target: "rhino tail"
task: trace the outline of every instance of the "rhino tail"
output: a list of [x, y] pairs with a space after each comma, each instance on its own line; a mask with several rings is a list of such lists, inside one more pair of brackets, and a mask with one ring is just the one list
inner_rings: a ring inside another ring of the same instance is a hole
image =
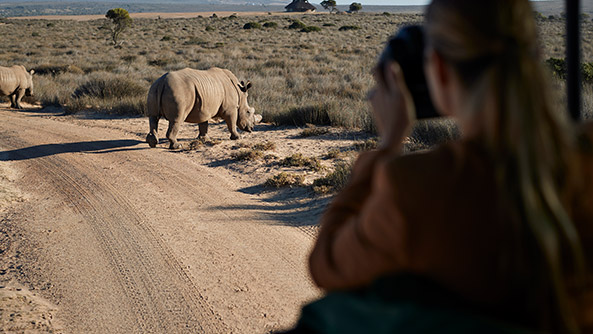
[[163, 91], [164, 86], [162, 78], [159, 78], [150, 88], [147, 100], [147, 115], [149, 119], [149, 124], [150, 130], [146, 138], [146, 140], [150, 147], [156, 147], [159, 141], [158, 136], [158, 123], [162, 114], [162, 103], [161, 105]]

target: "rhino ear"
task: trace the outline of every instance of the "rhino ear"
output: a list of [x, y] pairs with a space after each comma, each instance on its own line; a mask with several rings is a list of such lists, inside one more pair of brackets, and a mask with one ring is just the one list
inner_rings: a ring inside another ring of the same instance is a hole
[[245, 87], [245, 91], [246, 91], [252, 87], [252, 83], [249, 81], [248, 81]]

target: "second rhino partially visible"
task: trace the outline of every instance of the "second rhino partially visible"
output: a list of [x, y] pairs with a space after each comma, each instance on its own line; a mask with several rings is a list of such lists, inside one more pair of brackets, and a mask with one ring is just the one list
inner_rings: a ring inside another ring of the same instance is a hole
[[0, 96], [10, 96], [11, 108], [22, 109], [22, 107], [20, 103], [23, 96], [32, 96], [33, 86], [32, 76], [34, 72], [32, 69], [29, 73], [23, 65], [16, 65], [11, 67], [6, 67], [0, 66]]
[[147, 114], [149, 118], [150, 131], [146, 138], [147, 143], [154, 148], [158, 142], [158, 122], [161, 116], [169, 121], [167, 136], [170, 143], [169, 149], [176, 149], [182, 146], [177, 142], [177, 136], [181, 122], [199, 123], [199, 138], [206, 137], [208, 129], [208, 120], [215, 117], [219, 117], [225, 120], [233, 140], [241, 137], [236, 128], [249, 132], [253, 130], [256, 120], [255, 110], [247, 104], [247, 92], [252, 83], [239, 82], [235, 75], [226, 69], [214, 68], [207, 70], [197, 70], [187, 68], [166, 73], [154, 82], [150, 88], [147, 100]]

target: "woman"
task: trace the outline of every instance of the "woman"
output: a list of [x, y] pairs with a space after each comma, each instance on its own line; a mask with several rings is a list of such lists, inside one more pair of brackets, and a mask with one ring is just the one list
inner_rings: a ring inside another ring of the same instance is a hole
[[398, 64], [392, 62], [375, 69], [376, 87], [369, 97], [382, 141], [379, 150], [361, 155], [355, 164], [350, 183], [335, 199], [322, 218], [319, 236], [310, 258], [310, 270], [315, 283], [326, 291], [344, 291], [368, 286], [378, 278], [399, 273], [411, 273], [427, 278], [444, 287], [489, 318], [534, 329], [561, 333], [593, 331], [593, 295], [588, 287], [593, 252], [593, 164], [590, 130], [576, 130], [552, 104], [545, 74], [539, 56], [533, 12], [528, 0], [434, 0], [427, 8], [425, 69], [433, 101], [440, 114], [456, 118], [463, 137], [429, 152], [400, 156], [402, 143], [413, 123], [413, 105]]

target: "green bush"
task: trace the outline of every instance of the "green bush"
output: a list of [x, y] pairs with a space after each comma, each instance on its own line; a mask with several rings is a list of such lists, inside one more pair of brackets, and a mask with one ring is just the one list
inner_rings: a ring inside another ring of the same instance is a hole
[[166, 35], [162, 37], [161, 40], [162, 41], [170, 41], [174, 38], [170, 37], [172, 36]]
[[290, 29], [304, 29], [306, 26], [306, 24], [301, 21], [295, 19], [295, 20], [291, 21], [293, 22], [287, 27]]
[[208, 26], [205, 27], [205, 30], [208, 31], [213, 31], [217, 30], [213, 27], [208, 25]]
[[307, 26], [300, 31], [302, 32], [308, 32], [306, 33], [313, 32], [318, 32], [322, 30], [320, 27], [314, 26]]
[[262, 25], [260, 23], [256, 22], [247, 22], [243, 27], [243, 29], [261, 29], [262, 27]]
[[341, 27], [340, 26], [339, 31], [358, 30], [362, 28], [360, 26], [350, 25], [346, 25]]
[[[555, 76], [561, 79], [566, 79], [567, 75], [567, 64], [564, 58], [550, 58], [545, 61], [547, 65]], [[590, 63], [582, 63], [581, 68], [582, 78], [584, 82], [589, 83], [593, 83], [593, 63], [589, 62]]]
[[324, 23], [323, 26], [326, 27], [331, 27], [336, 25], [333, 23]]
[[271, 22], [269, 21], [264, 23], [263, 22], [263, 27], [268, 28], [277, 28], [278, 26], [279, 25], [275, 22]]

